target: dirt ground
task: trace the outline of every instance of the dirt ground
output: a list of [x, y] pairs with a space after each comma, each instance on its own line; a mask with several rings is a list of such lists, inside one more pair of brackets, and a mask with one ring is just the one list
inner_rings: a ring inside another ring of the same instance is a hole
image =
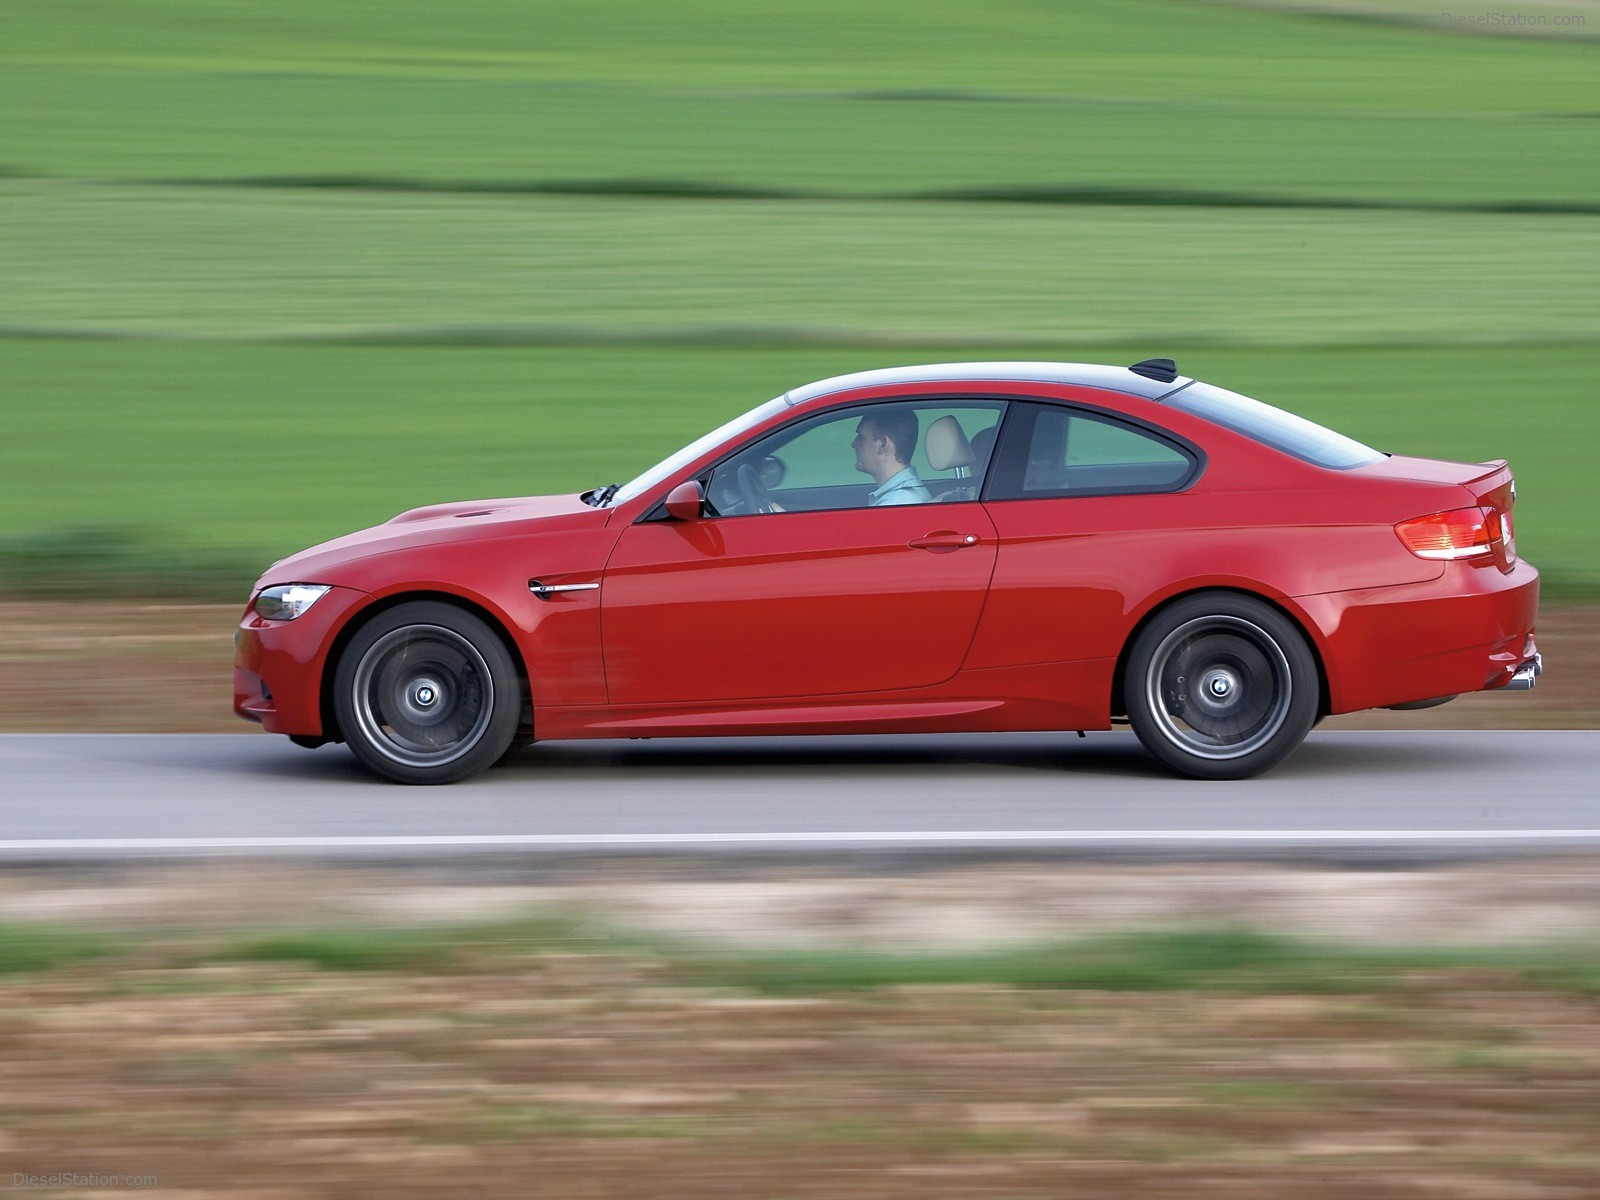
[[322, 867], [275, 863], [83, 868], [12, 868], [0, 873], [0, 922], [49, 922], [122, 928], [454, 924], [504, 920], [531, 909], [580, 909], [610, 923], [678, 939], [737, 948], [966, 949], [1145, 928], [1238, 927], [1357, 942], [1420, 945], [1600, 942], [1600, 856], [1578, 855], [1513, 860], [1333, 868], [1263, 863], [1048, 861], [944, 866], [936, 856], [890, 871], [855, 862], [824, 865], [802, 862], [635, 858], [428, 868]]
[[[237, 607], [190, 605], [133, 606], [124, 603], [0, 601], [0, 732], [239, 732], [253, 728], [231, 714], [232, 631], [240, 613]], [[1548, 668], [1533, 692], [1469, 694], [1447, 705], [1418, 712], [1369, 712], [1331, 718], [1323, 728], [1591, 728], [1600, 725], [1600, 606], [1545, 605], [1536, 634]]]
[[1118, 1197], [1552, 1200], [1600, 1195], [1600, 1008], [1594, 995], [1533, 986], [1492, 970], [1424, 971], [1345, 992], [1022, 990], [978, 982], [780, 996], [678, 983], [648, 953], [542, 953], [436, 971], [349, 971], [287, 961], [186, 964], [159, 943], [176, 929], [210, 931], [308, 921], [458, 921], [577, 901], [676, 935], [743, 941], [959, 944], [1002, 928], [1019, 937], [1079, 928], [1086, 912], [1136, 922], [1237, 918], [1363, 936], [1390, 913], [1394, 935], [1428, 941], [1525, 922], [1527, 937], [1568, 936], [1600, 926], [1600, 862], [1579, 858], [1418, 870], [1325, 870], [1223, 864], [1168, 868], [1060, 865], [946, 867], [881, 875], [626, 862], [469, 878], [461, 874], [252, 866], [12, 871], [0, 877], [0, 924], [12, 938], [41, 919], [126, 931], [122, 956], [0, 977], [0, 1179], [75, 1174], [91, 1182], [28, 1186], [31, 1195], [267, 1198], [401, 1197], [830, 1198]]

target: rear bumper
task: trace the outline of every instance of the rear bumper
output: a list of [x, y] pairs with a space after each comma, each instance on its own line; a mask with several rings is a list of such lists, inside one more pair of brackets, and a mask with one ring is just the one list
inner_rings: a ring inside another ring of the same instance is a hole
[[1406, 703], [1439, 696], [1505, 688], [1521, 690], [1532, 683], [1513, 683], [1537, 658], [1534, 631], [1539, 589], [1537, 569], [1520, 560], [1510, 571], [1453, 562], [1435, 581], [1295, 598], [1315, 627], [1328, 678], [1330, 712], [1339, 713]]
[[350, 615], [372, 599], [364, 592], [335, 586], [305, 613], [294, 621], [266, 621], [248, 607], [235, 634], [234, 711], [242, 718], [261, 724], [268, 732], [316, 737], [324, 736], [321, 703], [322, 674], [335, 636]]

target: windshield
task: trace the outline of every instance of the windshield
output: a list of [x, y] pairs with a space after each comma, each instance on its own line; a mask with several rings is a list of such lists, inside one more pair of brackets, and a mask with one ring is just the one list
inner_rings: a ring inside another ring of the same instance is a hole
[[1331, 469], [1347, 469], [1373, 463], [1384, 457], [1381, 453], [1361, 443], [1306, 419], [1240, 394], [1200, 382], [1193, 382], [1163, 400], [1169, 407], [1195, 415], [1305, 461]]
[[664, 481], [716, 446], [757, 425], [774, 414], [788, 408], [784, 397], [777, 397], [731, 420], [703, 436], [643, 473], [616, 491], [610, 498], [607, 506], [614, 506], [627, 501]]

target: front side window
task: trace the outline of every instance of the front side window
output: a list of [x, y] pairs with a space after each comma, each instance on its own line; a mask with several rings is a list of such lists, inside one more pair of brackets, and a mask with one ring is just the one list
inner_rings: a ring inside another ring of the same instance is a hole
[[1020, 404], [1007, 431], [1006, 448], [986, 498], [992, 500], [1177, 491], [1188, 485], [1198, 473], [1199, 459], [1191, 450], [1149, 429], [1102, 414], [1054, 405]]
[[706, 485], [713, 513], [724, 516], [976, 501], [981, 488], [1005, 402], [943, 399], [858, 405], [799, 420], [729, 457], [715, 467]]
[[742, 414], [703, 436], [643, 473], [617, 490], [607, 502], [613, 507], [626, 502], [668, 479], [674, 474], [721, 443], [759, 424], [787, 407], [784, 397], [778, 397]]

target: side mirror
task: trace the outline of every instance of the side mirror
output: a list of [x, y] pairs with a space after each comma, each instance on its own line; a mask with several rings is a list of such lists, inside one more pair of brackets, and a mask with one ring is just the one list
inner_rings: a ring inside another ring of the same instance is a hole
[[665, 507], [668, 513], [674, 520], [686, 522], [698, 521], [702, 516], [703, 510], [704, 492], [698, 480], [688, 480], [675, 487], [668, 495], [665, 501]]

